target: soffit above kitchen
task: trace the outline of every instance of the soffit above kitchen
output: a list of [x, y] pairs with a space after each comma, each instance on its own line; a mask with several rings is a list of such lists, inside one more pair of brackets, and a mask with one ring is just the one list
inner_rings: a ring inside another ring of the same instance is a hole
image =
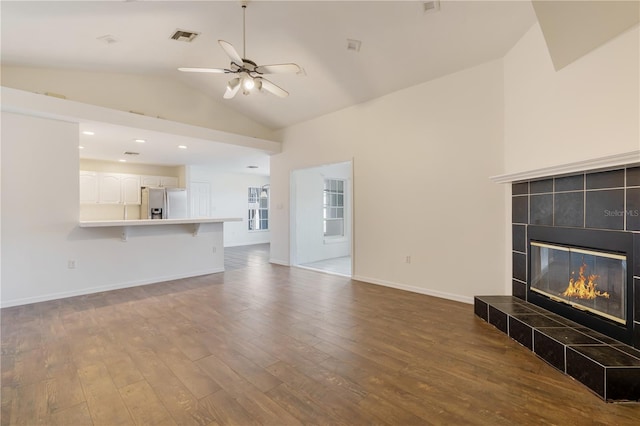
[[78, 124], [78, 152], [79, 158], [115, 162], [120, 161], [132, 163], [169, 166], [188, 165], [206, 165], [221, 172], [240, 173], [268, 176], [270, 171], [269, 156], [281, 152], [281, 146], [279, 142], [236, 134], [107, 108], [29, 92], [6, 87], [1, 87], [2, 112], [28, 115]]

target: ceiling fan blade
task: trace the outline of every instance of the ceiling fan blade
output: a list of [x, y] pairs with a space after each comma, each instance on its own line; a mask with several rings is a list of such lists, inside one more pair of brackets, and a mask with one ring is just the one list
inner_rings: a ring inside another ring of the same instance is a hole
[[266, 74], [287, 73], [297, 73], [301, 72], [301, 68], [297, 64], [291, 63], [287, 63], [283, 64], [264, 65], [256, 67], [255, 71], [261, 74]]
[[288, 96], [289, 94], [288, 92], [276, 85], [270, 81], [263, 78], [260, 78], [261, 83], [261, 87], [271, 93], [279, 97], [284, 98]]
[[239, 65], [243, 65], [243, 60], [232, 45], [229, 43], [223, 40], [218, 40], [218, 42], [222, 48], [229, 57], [231, 61]]
[[188, 68], [182, 67], [177, 69], [180, 71], [187, 72], [192, 72], [211, 73], [229, 73], [230, 71], [225, 69], [217, 68]]
[[225, 99], [232, 99], [236, 95], [239, 90], [241, 86], [239, 78], [235, 78], [231, 80], [230, 80], [228, 84], [227, 85], [226, 90], [223, 97]]

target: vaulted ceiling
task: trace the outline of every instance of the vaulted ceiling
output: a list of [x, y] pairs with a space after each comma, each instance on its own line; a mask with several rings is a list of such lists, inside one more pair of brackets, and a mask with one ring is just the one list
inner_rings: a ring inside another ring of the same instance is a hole
[[[439, 11], [425, 13], [424, 1], [250, 1], [246, 13], [246, 57], [259, 64], [296, 62], [304, 69], [304, 75], [273, 75], [268, 78], [291, 93], [284, 100], [264, 92], [227, 100], [221, 99], [230, 76], [214, 74], [188, 74], [177, 71], [177, 67], [229, 67], [229, 60], [216, 41], [220, 39], [228, 41], [242, 54], [242, 12], [240, 1], [143, 1], [63, 2], [1, 1], [2, 65], [45, 67], [81, 70], [156, 75], [174, 78], [207, 94], [240, 113], [273, 129], [285, 127], [488, 61], [502, 57], [533, 24], [536, 18], [530, 1], [441, 1]], [[199, 32], [199, 36], [190, 43], [169, 39], [176, 29]], [[348, 39], [361, 41], [360, 51], [347, 50]]]

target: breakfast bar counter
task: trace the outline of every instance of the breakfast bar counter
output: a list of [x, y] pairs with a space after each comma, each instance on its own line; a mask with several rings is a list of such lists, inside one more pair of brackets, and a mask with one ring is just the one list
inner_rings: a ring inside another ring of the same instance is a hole
[[202, 224], [233, 222], [242, 221], [242, 218], [183, 218], [179, 219], [156, 219], [122, 220], [107, 220], [85, 221], [79, 221], [79, 228], [92, 228], [119, 227], [123, 228], [121, 237], [122, 241], [128, 241], [130, 227], [149, 226], [187, 225], [193, 225], [192, 230], [193, 235], [197, 236], [200, 230]]

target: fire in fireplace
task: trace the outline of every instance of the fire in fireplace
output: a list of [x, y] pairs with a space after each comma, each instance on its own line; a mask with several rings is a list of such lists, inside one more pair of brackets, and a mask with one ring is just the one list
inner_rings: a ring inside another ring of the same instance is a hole
[[578, 280], [574, 278], [575, 272], [571, 272], [571, 277], [569, 281], [569, 285], [566, 290], [561, 294], [564, 296], [590, 300], [598, 297], [604, 297], [608, 299], [611, 295], [607, 292], [602, 292], [594, 288], [598, 285], [596, 281], [600, 276], [595, 274], [585, 277], [584, 272], [587, 268], [587, 264], [583, 263], [580, 269]]
[[626, 324], [626, 266], [627, 262], [626, 256], [613, 253], [608, 253], [531, 241], [531, 261], [532, 275], [531, 290], [542, 294], [561, 303], [565, 303], [579, 309], [583, 309], [622, 324]]
[[631, 234], [615, 231], [552, 227], [530, 225], [527, 230], [528, 236], [528, 285], [527, 300], [549, 310], [625, 343], [631, 343], [633, 339], [633, 279], [632, 275], [633, 249]]

